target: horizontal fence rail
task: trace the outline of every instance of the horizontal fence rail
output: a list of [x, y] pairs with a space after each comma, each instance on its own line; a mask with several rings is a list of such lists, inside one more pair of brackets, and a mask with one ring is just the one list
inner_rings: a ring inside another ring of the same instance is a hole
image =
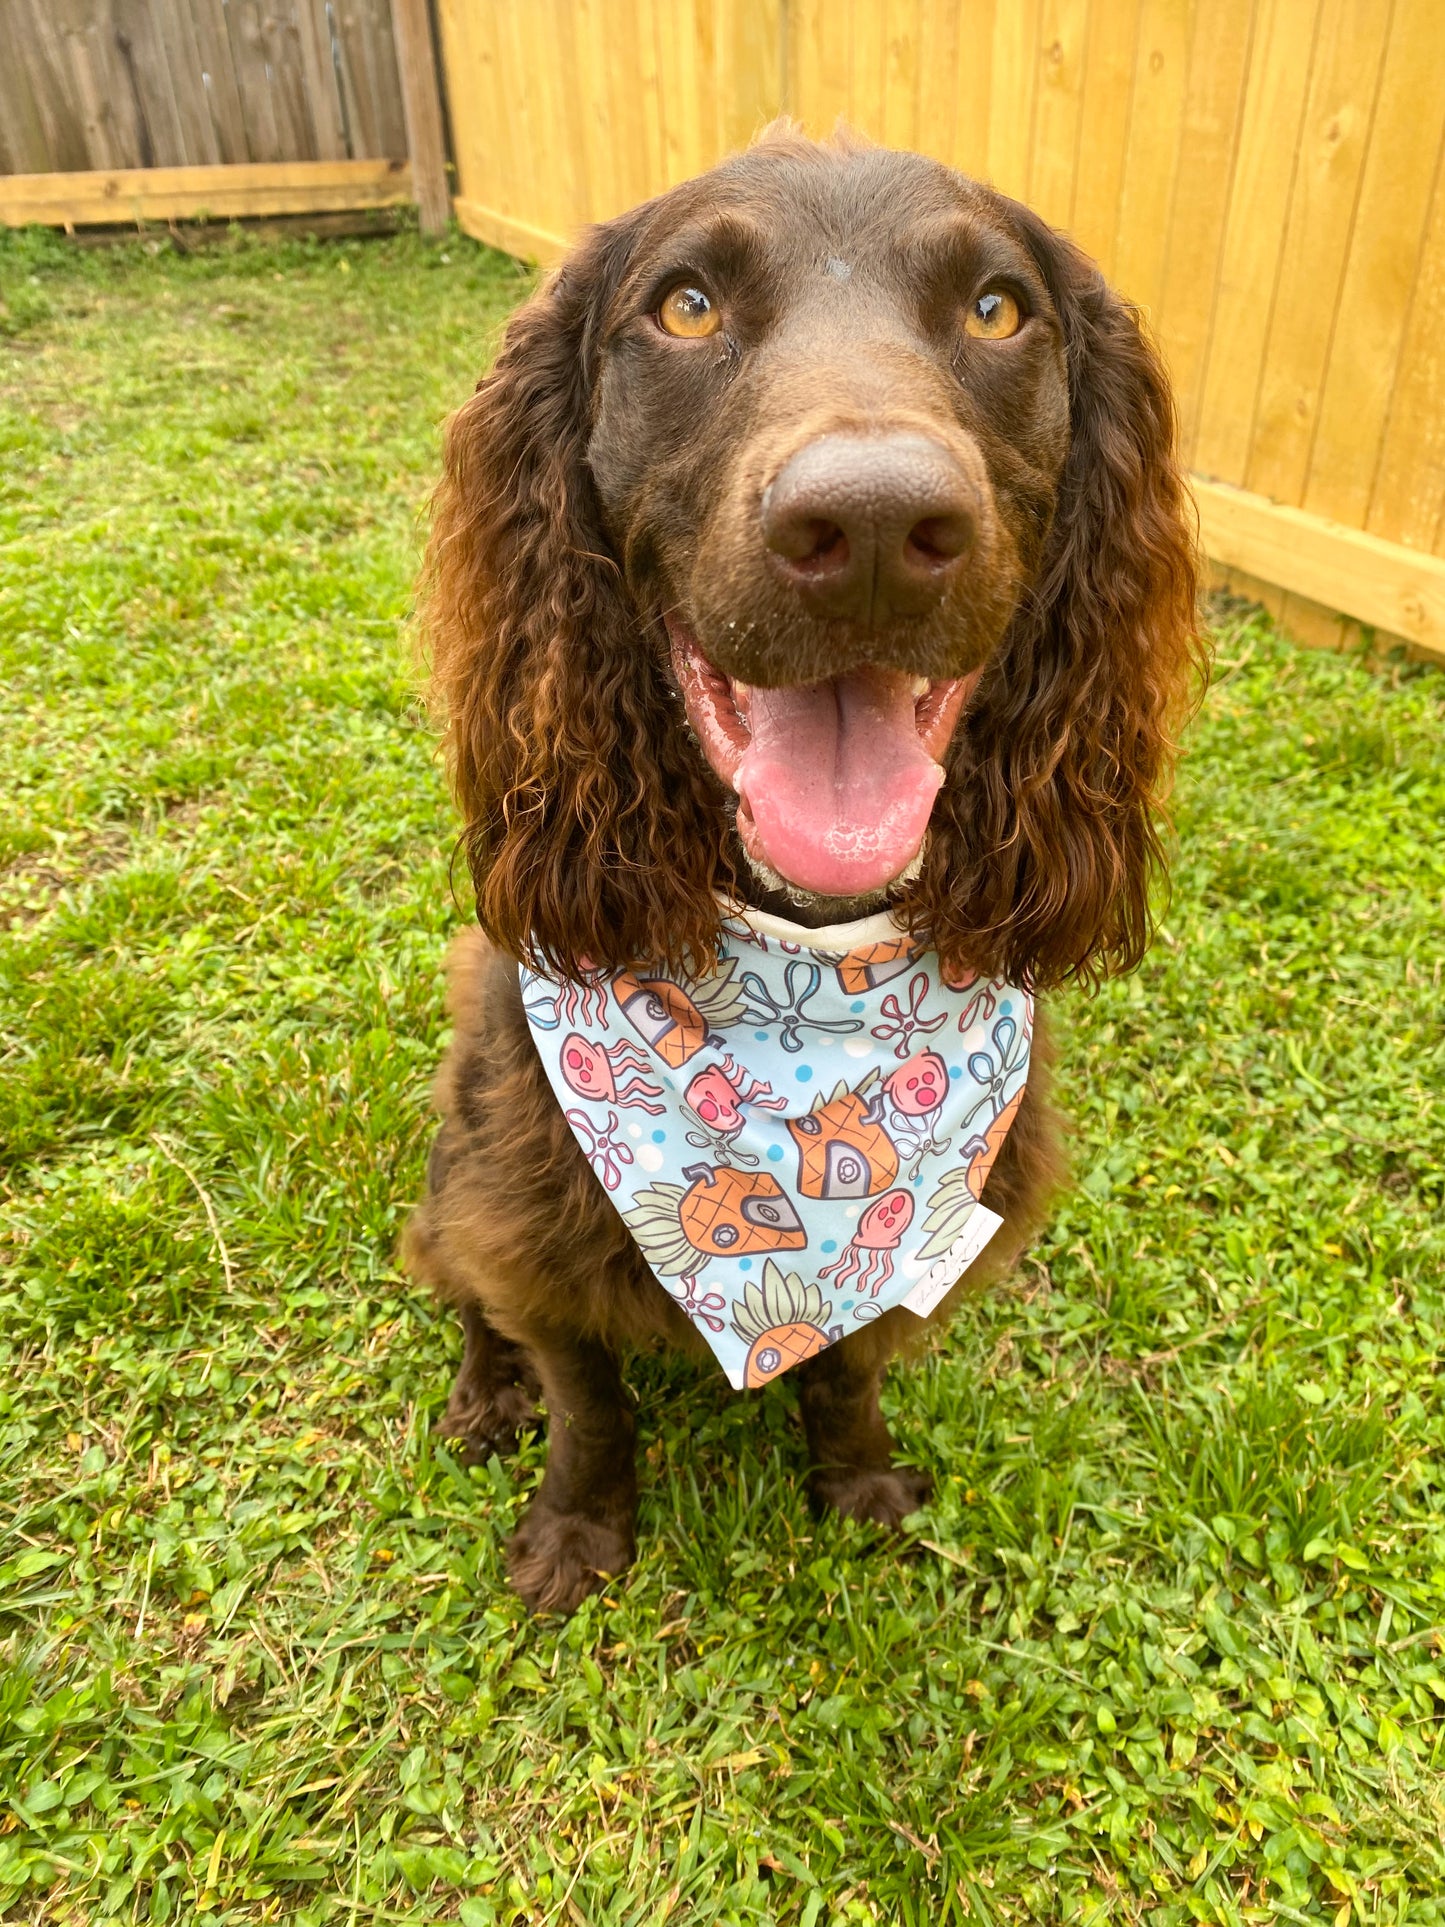
[[1440, 580], [1445, 536], [1445, 6], [1434, 0], [691, 0], [438, 0], [458, 181], [457, 218], [472, 234], [533, 260], [554, 260], [584, 223], [608, 216], [705, 167], [785, 110], [823, 136], [840, 120], [884, 143], [923, 150], [1026, 201], [1074, 235], [1145, 315], [1168, 357], [1210, 557], [1305, 635], [1340, 636], [1340, 613], [1441, 655]]
[[376, 208], [410, 203], [413, 197], [410, 167], [400, 160], [266, 163], [0, 177], [0, 224], [97, 225], [120, 222], [226, 219]]

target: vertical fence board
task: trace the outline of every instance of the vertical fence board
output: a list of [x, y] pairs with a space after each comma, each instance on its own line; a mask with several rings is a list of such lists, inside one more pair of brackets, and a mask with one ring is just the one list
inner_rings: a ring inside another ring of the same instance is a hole
[[365, 44], [365, 16], [360, 12], [359, 0], [331, 0], [329, 9], [334, 65], [353, 150], [367, 153], [375, 151], [380, 135], [372, 93]]
[[1183, 450], [1190, 455], [1197, 423], [1202, 370], [1217, 298], [1221, 247], [1238, 132], [1238, 117], [1253, 28], [1254, 0], [1217, 0], [1217, 4], [1196, 9], [1180, 129], [1180, 154], [1170, 216], [1155, 328], [1168, 340]]
[[281, 145], [267, 73], [260, 14], [260, 0], [227, 0], [224, 15], [231, 57], [246, 130], [249, 159], [256, 162], [275, 162], [281, 158]]
[[144, 131], [144, 165], [181, 166], [187, 158], [186, 134], [167, 58], [161, 19], [149, 0], [112, 0], [115, 41]]
[[224, 160], [204, 76], [205, 71], [198, 38], [196, 12], [190, 0], [157, 0], [154, 17], [159, 51], [168, 72], [178, 125], [180, 164], [221, 165]]
[[[549, 19], [552, 60], [549, 70], [539, 75], [539, 121], [543, 130], [575, 124], [570, 117], [580, 102], [581, 77], [575, 59], [576, 29], [570, 0], [549, 0]], [[579, 143], [572, 139], [555, 142], [555, 153], [548, 157], [556, 163], [556, 198], [565, 215], [566, 208], [588, 205], [588, 190], [585, 175], [586, 155]]]
[[1080, 243], [1099, 263], [1105, 275], [1112, 279], [1125, 167], [1139, 30], [1139, 0], [1092, 0], [1085, 43], [1077, 150], [1078, 168], [1073, 195], [1072, 228]]
[[957, 148], [957, 123], [960, 8], [951, 0], [922, 0], [918, 23], [918, 144], [926, 139], [934, 143], [940, 158], [951, 159]]
[[788, 63], [793, 112], [814, 132], [826, 136], [848, 107], [851, 43], [841, 28], [843, 15], [835, 0], [792, 0], [790, 15], [792, 34]]
[[660, 99], [664, 106], [662, 129], [664, 174], [671, 179], [681, 179], [696, 171], [695, 156], [699, 105], [686, 54], [695, 48], [698, 36], [690, 8], [665, 5], [658, 9], [654, 21], [655, 59]]
[[43, 0], [10, 0], [16, 29], [11, 70], [27, 97], [27, 111], [16, 121], [32, 155], [40, 155], [39, 169], [69, 170], [87, 166], [84, 117], [77, 101], [54, 16]]
[[885, 14], [881, 131], [884, 142], [889, 146], [916, 149], [920, 138], [919, 127], [921, 0], [891, 0]]
[[532, 63], [521, 57], [517, 9], [514, 5], [502, 7], [502, 30], [493, 80], [497, 117], [491, 124], [491, 141], [499, 153], [498, 175], [504, 186], [504, 209], [520, 214], [523, 210], [540, 225], [553, 227], [556, 216], [556, 198], [548, 177], [547, 156], [532, 125], [531, 94], [533, 83]]
[[553, 99], [553, 67], [548, 40], [554, 28], [558, 0], [532, 0], [530, 30], [524, 33], [520, 10], [513, 10], [513, 46], [524, 49], [527, 66], [525, 85], [517, 91], [525, 113], [526, 139], [519, 159], [539, 191], [547, 224], [554, 225], [560, 211], [567, 205], [570, 183], [569, 142], [557, 138], [556, 104]]
[[954, 0], [952, 9], [957, 20], [956, 97], [953, 115], [954, 129], [952, 147], [939, 155], [963, 172], [978, 177], [987, 176], [990, 103], [993, 90], [994, 27], [998, 0]]
[[1194, 463], [1205, 472], [1241, 481], [1246, 473], [1271, 315], [1281, 278], [1280, 237], [1287, 217], [1315, 37], [1317, 0], [1261, 0], [1252, 46], [1241, 125], [1222, 248], [1213, 324], [1206, 354], [1194, 440]]
[[[596, 17], [603, 62], [597, 76], [609, 105], [609, 122], [614, 131], [614, 177], [623, 207], [647, 198], [655, 187], [649, 159], [654, 132], [649, 125], [650, 105], [638, 74], [640, 25], [636, 0], [625, 0], [625, 4], [612, 10], [618, 18], [615, 31], [609, 34], [604, 18]], [[713, 110], [719, 112], [719, 101], [713, 101]]]
[[1040, 38], [1040, 58], [1030, 171], [1030, 199], [1039, 212], [1055, 226], [1072, 227], [1074, 188], [1077, 176], [1084, 59], [1089, 9], [1088, 0], [1044, 0]]
[[[716, 0], [719, 63], [718, 90], [726, 106], [721, 125], [723, 151], [746, 145], [760, 129], [782, 111], [782, 31], [776, 0]], [[669, 182], [658, 178], [651, 191], [658, 192]]]
[[[643, 194], [650, 194], [666, 177], [666, 147], [662, 123], [662, 107], [658, 72], [655, 0], [634, 0], [631, 10], [633, 23], [632, 57], [629, 67], [614, 75], [614, 84], [620, 88], [630, 82], [636, 94], [636, 105], [642, 133]], [[720, 74], [720, 98], [726, 98], [725, 77]], [[544, 127], [549, 124], [544, 110], [541, 120]]]
[[405, 128], [387, 0], [328, 0], [335, 61], [340, 70], [342, 99], [354, 157], [387, 157], [405, 154]]
[[329, 20], [325, 0], [295, 0], [298, 43], [310, 144], [318, 160], [339, 160], [351, 157], [333, 60]]
[[1445, 338], [1445, 164], [1437, 159], [1430, 219], [1418, 266], [1390, 416], [1382, 443], [1367, 524], [1370, 531], [1424, 549], [1445, 553]]
[[34, 171], [38, 160], [43, 166], [44, 149], [34, 122], [34, 110], [27, 79], [17, 61], [12, 61], [6, 77], [3, 108], [0, 112], [0, 173], [7, 174]]
[[1120, 284], [1156, 326], [1161, 305], [1171, 210], [1180, 157], [1180, 134], [1185, 96], [1193, 6], [1190, 0], [1145, 0], [1137, 45], [1127, 147], [1114, 256], [1114, 272]]
[[986, 176], [1000, 191], [1024, 200], [1029, 199], [1034, 99], [1038, 62], [1040, 0], [1004, 0], [994, 14]]
[[399, 71], [395, 56], [390, 0], [368, 0], [369, 10], [367, 32], [369, 59], [378, 110], [379, 154], [404, 156], [407, 152], [405, 114]]
[[283, 155], [309, 159], [318, 158], [314, 132], [306, 101], [303, 58], [297, 12], [298, 0], [291, 0], [283, 7], [273, 0], [263, 8], [260, 25], [261, 45], [277, 130], [277, 136]]
[[66, 68], [80, 114], [88, 166], [115, 166], [137, 149], [133, 104], [113, 69], [113, 42], [109, 33], [109, 4], [96, 4], [96, 0], [52, 0], [50, 16], [63, 41]]
[[1245, 485], [1283, 502], [1298, 503], [1302, 496], [1344, 264], [1348, 253], [1365, 151], [1373, 115], [1390, 8], [1389, 0], [1351, 0], [1324, 6], [1281, 255], [1279, 287], [1266, 348]]
[[1368, 515], [1376, 455], [1383, 438], [1422, 247], [1445, 120], [1445, 60], [1420, 60], [1431, 25], [1441, 19], [1439, 0], [1397, 0], [1369, 145], [1364, 160], [1359, 198], [1320, 400], [1302, 506], [1334, 519], [1362, 527]]
[[220, 162], [240, 165], [255, 158], [251, 152], [223, 0], [192, 0], [192, 18], [201, 66], [202, 83], [216, 139]]
[[[689, 171], [695, 173], [726, 148], [726, 113], [721, 98], [720, 71], [721, 47], [726, 25], [721, 12], [721, 0], [693, 0], [691, 35], [693, 45], [694, 89]], [[685, 16], [680, 24], [682, 36], [687, 37], [688, 22]]]
[[626, 203], [625, 176], [607, 90], [596, 83], [606, 57], [607, 37], [604, 10], [607, 0], [578, 0], [573, 27], [579, 83], [584, 95], [583, 150], [586, 161], [586, 195], [583, 204], [587, 218], [597, 220], [620, 211]]

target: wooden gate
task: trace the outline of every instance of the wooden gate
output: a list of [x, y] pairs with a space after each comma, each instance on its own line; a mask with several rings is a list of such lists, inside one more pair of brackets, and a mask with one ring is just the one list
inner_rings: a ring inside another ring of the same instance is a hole
[[0, 223], [79, 224], [362, 209], [424, 199], [425, 225], [445, 225], [448, 198], [427, 0], [0, 0]]

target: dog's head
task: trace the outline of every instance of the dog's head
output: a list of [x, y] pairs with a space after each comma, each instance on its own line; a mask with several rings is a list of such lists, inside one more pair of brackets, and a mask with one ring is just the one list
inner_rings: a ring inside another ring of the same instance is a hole
[[717, 942], [720, 896], [798, 904], [829, 921], [888, 902], [936, 942], [946, 966], [1003, 970], [1037, 983], [1138, 957], [1148, 936], [1148, 886], [1159, 855], [1153, 811], [1194, 640], [1194, 572], [1164, 377], [1132, 314], [1079, 251], [1022, 207], [921, 157], [781, 135], [590, 234], [510, 327], [494, 370], [451, 423], [429, 559], [428, 625], [483, 926], [504, 948], [567, 974], [643, 961], [701, 964]]

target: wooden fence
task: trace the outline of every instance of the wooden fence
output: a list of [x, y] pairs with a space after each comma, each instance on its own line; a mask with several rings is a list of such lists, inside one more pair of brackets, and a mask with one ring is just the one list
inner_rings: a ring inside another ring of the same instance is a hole
[[1214, 562], [1311, 640], [1341, 641], [1344, 615], [1445, 657], [1445, 12], [1442, 0], [438, 0], [462, 225], [483, 239], [531, 258], [552, 259], [582, 223], [609, 215], [704, 167], [783, 110], [822, 135], [841, 117], [875, 139], [927, 151], [1028, 201], [1076, 236], [1150, 319], [1172, 368], [1206, 545]]
[[86, 223], [370, 208], [427, 197], [431, 226], [446, 222], [444, 155], [426, 0], [0, 0], [0, 222]]

